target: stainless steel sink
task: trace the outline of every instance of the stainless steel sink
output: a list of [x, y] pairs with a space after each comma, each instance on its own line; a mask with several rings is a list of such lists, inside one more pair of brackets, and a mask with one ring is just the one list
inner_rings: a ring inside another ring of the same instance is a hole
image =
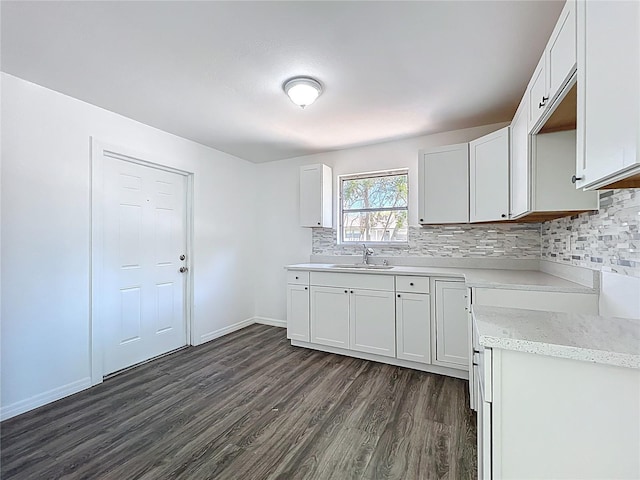
[[394, 266], [386, 265], [382, 265], [362, 264], [335, 264], [331, 267], [340, 268], [365, 269], [384, 270], [392, 269]]

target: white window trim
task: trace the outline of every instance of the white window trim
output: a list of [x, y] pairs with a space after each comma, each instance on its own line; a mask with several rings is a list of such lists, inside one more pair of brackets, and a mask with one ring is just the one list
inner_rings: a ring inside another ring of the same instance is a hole
[[[353, 174], [338, 175], [338, 218], [339, 216], [338, 226], [337, 243], [340, 245], [359, 245], [364, 243], [378, 246], [395, 247], [402, 247], [406, 248], [409, 245], [408, 242], [391, 242], [369, 241], [346, 241], [343, 237], [343, 181], [349, 180], [378, 177], [403, 175], [407, 175], [407, 221], [409, 217], [409, 168], [400, 168], [391, 170], [368, 172]], [[400, 208], [389, 208], [369, 209], [373, 211], [405, 210], [405, 207]]]

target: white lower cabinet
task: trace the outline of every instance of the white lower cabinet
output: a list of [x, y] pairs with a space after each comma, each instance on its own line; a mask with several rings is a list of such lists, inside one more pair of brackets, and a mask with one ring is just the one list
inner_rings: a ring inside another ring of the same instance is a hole
[[349, 348], [352, 350], [391, 357], [395, 357], [396, 353], [395, 343], [395, 310], [394, 293], [386, 291], [362, 290], [349, 290], [350, 316], [349, 314], [350, 334]]
[[309, 325], [310, 316], [309, 305], [310, 301], [308, 285], [287, 284], [287, 338], [294, 340], [298, 340], [308, 342], [310, 339], [310, 323]]
[[397, 358], [427, 364], [431, 364], [431, 321], [430, 298], [429, 294], [397, 293], [396, 300], [396, 332]]
[[342, 348], [349, 348], [349, 317], [350, 313], [349, 304], [349, 290], [341, 287], [311, 286], [311, 337], [310, 341], [317, 344], [337, 347]]
[[605, 479], [640, 478], [640, 458], [638, 454], [640, 446], [640, 371], [636, 369], [494, 348], [485, 348], [482, 354], [485, 358], [477, 377], [480, 389], [480, 404], [478, 410], [478, 471], [480, 479]]
[[468, 334], [467, 289], [465, 283], [461, 281], [435, 280], [435, 358], [433, 363], [453, 368], [468, 370], [469, 366]]
[[[467, 350], [466, 288], [464, 281], [446, 280], [433, 281], [429, 276], [348, 273], [325, 271], [299, 272], [289, 272], [287, 291], [288, 336], [294, 345], [348, 355], [352, 352], [353, 356], [465, 379], [468, 377]], [[434, 326], [434, 316], [438, 323]]]

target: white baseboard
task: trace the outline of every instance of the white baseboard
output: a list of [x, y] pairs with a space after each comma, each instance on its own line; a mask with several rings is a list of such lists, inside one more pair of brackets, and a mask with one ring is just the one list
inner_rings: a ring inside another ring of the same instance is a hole
[[91, 381], [91, 377], [87, 377], [79, 380], [56, 388], [33, 396], [31, 397], [0, 408], [0, 420], [5, 420], [47, 404], [76, 393], [86, 389], [92, 386]]
[[205, 343], [233, 332], [254, 324], [255, 322], [253, 317], [236, 323], [208, 333], [201, 336], [198, 345]]
[[272, 326], [284, 328], [286, 328], [287, 325], [286, 320], [281, 320], [265, 317], [254, 317], [254, 319], [255, 323]]

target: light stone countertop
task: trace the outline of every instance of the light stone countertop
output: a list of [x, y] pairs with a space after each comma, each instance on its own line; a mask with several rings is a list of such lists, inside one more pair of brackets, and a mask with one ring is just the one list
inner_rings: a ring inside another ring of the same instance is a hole
[[479, 343], [483, 346], [610, 365], [637, 369], [640, 368], [640, 320], [636, 320], [592, 315], [541, 311], [496, 307], [472, 306], [473, 316], [479, 336]]
[[530, 270], [508, 270], [496, 269], [445, 267], [425, 267], [395, 266], [387, 270], [344, 268], [337, 267], [333, 264], [315, 263], [305, 263], [285, 266], [289, 270], [351, 273], [385, 275], [416, 275], [461, 278], [465, 280], [467, 286], [474, 287], [521, 290], [549, 291], [571, 293], [582, 293], [593, 294], [598, 292], [594, 289], [540, 271]]

